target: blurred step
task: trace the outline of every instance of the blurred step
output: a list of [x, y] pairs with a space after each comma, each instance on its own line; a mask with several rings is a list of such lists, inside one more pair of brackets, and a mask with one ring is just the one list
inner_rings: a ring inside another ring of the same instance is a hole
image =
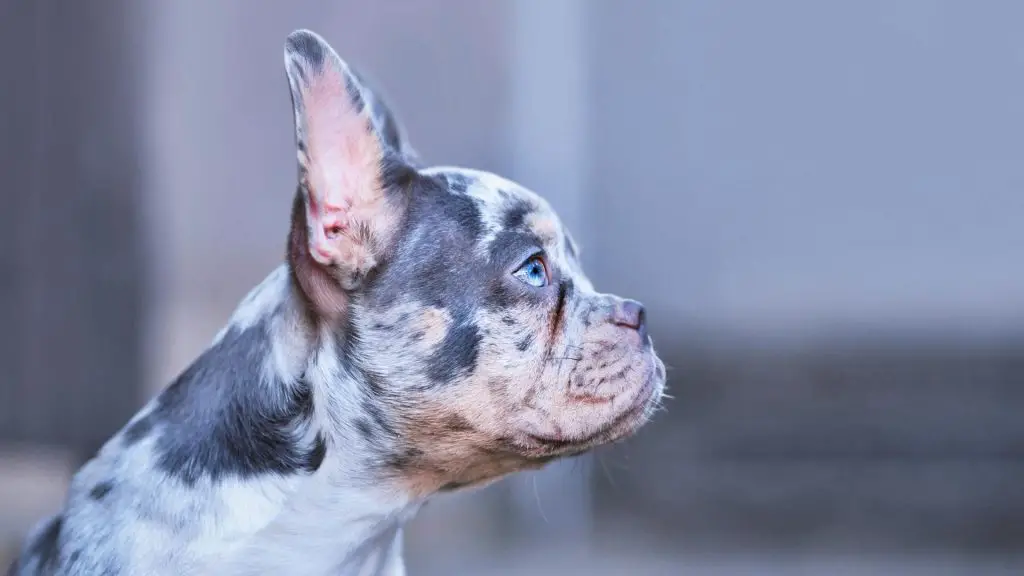
[[1024, 405], [1024, 347], [982, 350], [909, 348], [906, 344], [889, 350], [827, 349], [775, 354], [721, 354], [698, 357], [666, 353], [666, 362], [676, 368], [669, 373], [671, 392], [676, 399], [667, 403], [668, 411], [660, 415], [657, 436], [645, 433], [646, 441], [671, 445], [680, 453], [716, 457], [796, 457], [973, 458], [1024, 458], [1024, 421], [1019, 408]]
[[823, 347], [791, 351], [720, 351], [703, 355], [664, 352], [673, 397], [652, 424], [624, 446], [602, 451], [595, 480], [599, 518], [647, 522], [643, 530], [691, 543], [701, 541], [775, 547], [841, 546], [878, 549], [946, 548], [1007, 550], [1024, 548], [1024, 348], [1014, 344], [979, 346], [942, 346], [910, 342], [881, 343], [871, 347]]
[[912, 550], [939, 548], [953, 550], [1020, 551], [1024, 542], [1024, 463], [999, 461], [911, 463], [864, 461], [689, 461], [678, 461], [651, 474], [631, 466], [629, 474], [610, 472], [613, 482], [604, 482], [599, 492], [598, 524], [637, 523], [643, 518], [645, 533], [689, 546], [736, 547], [744, 549], [819, 549]]
[[681, 554], [674, 550], [642, 546], [629, 550], [579, 550], [549, 547], [514, 550], [476, 562], [467, 562], [457, 556], [448, 560], [445, 566], [425, 569], [415, 562], [408, 563], [409, 572], [426, 576], [472, 575], [477, 576], [556, 576], [583, 574], [595, 576], [618, 576], [627, 574], [635, 576], [870, 576], [1013, 576], [1024, 573], [1024, 558], [1008, 556], [966, 556], [946, 554], [892, 555], [838, 555], [823, 554], [793, 555], [749, 553], [707, 554]]

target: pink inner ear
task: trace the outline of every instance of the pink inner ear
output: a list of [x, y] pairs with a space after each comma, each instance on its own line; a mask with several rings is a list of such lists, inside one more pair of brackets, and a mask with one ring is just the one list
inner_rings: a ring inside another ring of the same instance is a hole
[[353, 223], [369, 216], [366, 212], [377, 205], [380, 195], [378, 176], [381, 151], [379, 144], [371, 132], [368, 118], [353, 106], [343, 74], [328, 64], [320, 75], [314, 77], [303, 93], [303, 102], [306, 116], [307, 182], [309, 191], [308, 206], [311, 256], [323, 265], [339, 264], [351, 250], [345, 250], [343, 236]]

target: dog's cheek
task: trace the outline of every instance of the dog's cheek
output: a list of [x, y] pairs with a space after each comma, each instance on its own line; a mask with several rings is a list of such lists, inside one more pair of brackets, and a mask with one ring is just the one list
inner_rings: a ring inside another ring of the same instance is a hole
[[531, 389], [540, 383], [548, 355], [544, 338], [544, 312], [533, 306], [525, 304], [496, 312], [481, 310], [475, 319], [483, 335], [478, 367], [474, 376], [474, 380], [486, 383], [491, 393], [511, 402], [513, 406], [521, 404], [527, 396], [533, 393]]
[[[475, 382], [486, 384], [486, 396], [498, 408], [489, 416], [495, 424], [496, 435], [514, 438], [529, 434], [559, 434], [565, 429], [567, 388], [571, 375], [580, 368], [582, 323], [574, 311], [575, 305], [572, 301], [565, 303], [566, 314], [551, 342], [549, 310], [525, 303], [497, 314], [481, 313], [476, 318], [485, 335]], [[472, 392], [483, 398], [483, 393]]]
[[[472, 322], [481, 335], [474, 369], [446, 381], [444, 385], [411, 390], [402, 405], [394, 408], [402, 413], [402, 447], [396, 451], [395, 469], [409, 489], [419, 493], [426, 493], [444, 486], [456, 487], [484, 483], [509, 473], [537, 466], [543, 463], [528, 456], [523, 444], [524, 434], [561, 431], [564, 414], [564, 378], [557, 373], [559, 366], [568, 368], [569, 364], [552, 361], [541, 336], [547, 329], [545, 312], [527, 304], [499, 311], [478, 310]], [[437, 327], [449, 322], [444, 313], [423, 309], [415, 316], [421, 338], [436, 347], [448, 332]]]
[[370, 310], [360, 313], [357, 329], [360, 348], [373, 353], [362, 354], [368, 367], [385, 380], [401, 388], [423, 389], [433, 387], [428, 378], [431, 364], [441, 344], [448, 334], [453, 320], [445, 308], [427, 307], [415, 302], [406, 301], [383, 310]]
[[486, 483], [524, 467], [523, 459], [509, 446], [509, 441], [495, 424], [503, 420], [503, 407], [496, 403], [486, 387], [475, 386], [468, 380], [455, 383], [451, 388], [420, 395], [405, 411], [400, 436], [402, 441], [393, 470], [409, 491], [415, 494], [426, 495], [439, 490], [448, 490]]

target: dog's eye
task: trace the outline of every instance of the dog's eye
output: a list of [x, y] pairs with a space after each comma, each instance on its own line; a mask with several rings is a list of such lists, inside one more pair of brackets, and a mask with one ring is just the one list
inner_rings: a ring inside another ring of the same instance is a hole
[[530, 258], [518, 269], [512, 274], [516, 277], [527, 284], [534, 287], [545, 287], [548, 283], [548, 275], [544, 259], [539, 255], [535, 255]]

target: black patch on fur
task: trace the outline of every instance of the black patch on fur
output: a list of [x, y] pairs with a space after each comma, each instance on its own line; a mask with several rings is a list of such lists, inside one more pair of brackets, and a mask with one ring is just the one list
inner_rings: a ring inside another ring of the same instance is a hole
[[59, 562], [59, 541], [63, 525], [63, 517], [59, 515], [51, 518], [45, 526], [38, 534], [28, 548], [28, 557], [36, 559], [40, 570], [36, 573], [43, 574], [49, 574], [54, 572]]
[[217, 343], [207, 350], [162, 393], [150, 417], [161, 430], [156, 445], [158, 466], [166, 473], [191, 486], [204, 477], [214, 480], [230, 476], [246, 478], [268, 473], [286, 474], [315, 471], [322, 461], [325, 449], [322, 439], [311, 446], [302, 446], [293, 432], [297, 423], [311, 418], [313, 410], [312, 394], [306, 383], [265, 382], [263, 367], [269, 353], [269, 340], [261, 322], [244, 330], [232, 329]]
[[476, 204], [467, 197], [452, 196], [453, 200], [448, 202], [447, 215], [455, 225], [455, 229], [447, 231], [447, 238], [448, 244], [460, 244], [460, 248], [468, 248], [476, 245], [482, 235], [483, 229], [481, 214]]
[[355, 111], [363, 111], [365, 104], [362, 91], [358, 81], [350, 73], [346, 73], [344, 76], [346, 87], [346, 91], [349, 98], [353, 105]]
[[464, 194], [467, 192], [469, 185], [469, 179], [462, 174], [454, 173], [448, 173], [445, 177], [449, 190], [457, 194]]
[[[381, 93], [365, 75], [350, 64], [349, 72], [362, 89], [362, 97], [368, 101], [372, 110], [372, 120], [379, 139], [389, 150], [400, 156], [409, 152], [410, 148], [405, 141], [401, 127], [395, 115]], [[414, 161], [414, 158], [404, 158], [408, 161]]]
[[147, 415], [140, 418], [126, 428], [123, 434], [124, 441], [126, 445], [131, 446], [148, 436], [152, 429], [153, 425], [150, 416]]
[[372, 371], [364, 371], [363, 374], [364, 375], [363, 380], [366, 383], [368, 391], [373, 397], [381, 397], [385, 392], [384, 386], [381, 377]]
[[414, 447], [407, 447], [409, 448], [392, 453], [388, 455], [383, 466], [396, 470], [401, 470], [410, 467], [423, 457], [423, 451]]
[[456, 414], [449, 417], [445, 424], [446, 431], [455, 433], [462, 432], [467, 432], [475, 430], [471, 423], [462, 416]]
[[533, 211], [533, 207], [526, 200], [520, 199], [516, 199], [506, 210], [503, 217], [502, 224], [504, 230], [512, 231], [518, 229], [524, 225], [526, 216]]
[[363, 401], [363, 407], [364, 413], [368, 415], [372, 421], [373, 425], [382, 433], [392, 438], [397, 438], [397, 433], [394, 428], [386, 417], [384, 410], [379, 406], [371, 401]]
[[[311, 70], [317, 71], [321, 70], [325, 64], [326, 54], [322, 45], [314, 36], [307, 33], [298, 33], [287, 36], [286, 45], [288, 51], [300, 55], [306, 62]], [[303, 77], [305, 83], [308, 80]]]
[[383, 104], [379, 99], [374, 99], [374, 113], [378, 116], [377, 124], [380, 136], [386, 145], [399, 152], [402, 150], [402, 136], [397, 122], [389, 112], [382, 114], [380, 110]]
[[368, 441], [372, 441], [374, 438], [374, 432], [372, 427], [368, 420], [362, 418], [358, 418], [355, 420], [355, 424], [358, 431], [363, 438]]
[[476, 325], [468, 323], [449, 330], [441, 344], [432, 356], [428, 370], [428, 375], [434, 382], [439, 383], [451, 382], [464, 373], [470, 372], [475, 368], [481, 339], [481, 335]]
[[307, 471], [312, 472], [317, 471], [322, 464], [326, 456], [327, 446], [324, 435], [318, 432], [315, 437], [313, 446], [309, 454], [306, 469]]
[[519, 351], [524, 352], [531, 346], [534, 340], [534, 336], [531, 334], [527, 334], [523, 339], [518, 342], [516, 346]]
[[[489, 282], [490, 287], [484, 303], [489, 310], [494, 311], [502, 310], [513, 307], [525, 297], [524, 291], [512, 282], [519, 282], [508, 278], [498, 277]], [[516, 322], [506, 322], [502, 321], [508, 325], [514, 325]]]
[[110, 493], [114, 486], [111, 481], [105, 481], [99, 483], [92, 488], [89, 494], [91, 499], [99, 501], [106, 497]]
[[525, 263], [527, 259], [544, 248], [539, 237], [531, 231], [503, 230], [496, 234], [489, 247], [490, 257], [497, 265], [504, 267]]
[[[354, 348], [360, 339], [360, 330], [353, 316], [354, 315], [348, 314], [345, 321], [333, 334], [335, 342], [335, 348], [340, 357], [345, 358], [351, 357], [354, 352]], [[318, 355], [322, 352], [322, 348], [317, 348], [314, 354]], [[315, 359], [316, 363], [320, 360]]]
[[471, 485], [471, 482], [463, 482], [453, 481], [443, 484], [439, 489], [440, 492], [452, 492]]

